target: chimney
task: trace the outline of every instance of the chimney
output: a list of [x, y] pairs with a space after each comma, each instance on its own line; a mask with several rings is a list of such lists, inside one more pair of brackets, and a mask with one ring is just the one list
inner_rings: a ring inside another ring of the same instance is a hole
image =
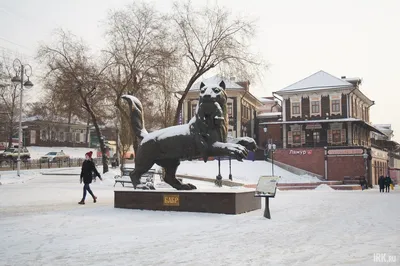
[[346, 79], [346, 76], [341, 76], [341, 79]]

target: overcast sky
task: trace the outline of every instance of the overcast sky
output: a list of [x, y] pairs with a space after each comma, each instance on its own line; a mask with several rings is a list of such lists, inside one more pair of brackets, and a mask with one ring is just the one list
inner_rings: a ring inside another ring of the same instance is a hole
[[[359, 77], [363, 79], [361, 90], [376, 103], [371, 110], [371, 119], [373, 123], [391, 123], [395, 131], [395, 139], [400, 141], [400, 117], [397, 104], [400, 94], [398, 82], [400, 57], [400, 0], [277, 0], [273, 1], [261, 0], [221, 0], [217, 2], [239, 14], [258, 19], [258, 33], [254, 45], [261, 52], [270, 66], [262, 81], [251, 85], [251, 92], [258, 96], [269, 96], [274, 92], [322, 69], [335, 76]], [[17, 51], [25, 62], [32, 64], [39, 43], [51, 40], [51, 31], [58, 26], [68, 30], [81, 37], [96, 50], [103, 46], [103, 33], [102, 22], [111, 8], [120, 8], [133, 1], [117, 0], [70, 0], [66, 1], [48, 0], [0, 0], [0, 52], [8, 54]], [[171, 0], [155, 0], [156, 5], [162, 10], [168, 10], [171, 5]], [[204, 0], [192, 0], [197, 4], [208, 3]], [[40, 71], [35, 65], [33, 70]]]

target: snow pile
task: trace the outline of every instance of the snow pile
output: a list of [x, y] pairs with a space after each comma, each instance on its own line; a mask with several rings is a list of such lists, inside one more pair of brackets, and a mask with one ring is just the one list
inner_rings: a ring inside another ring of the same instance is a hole
[[0, 174], [0, 185], [6, 185], [11, 184], [24, 183], [27, 181], [36, 177], [41, 174], [38, 171], [26, 170], [20, 172], [20, 176], [17, 175], [17, 171], [13, 171], [1, 171]]
[[322, 184], [318, 186], [314, 189], [316, 190], [323, 191], [336, 191], [330, 187], [330, 186], [326, 184]]

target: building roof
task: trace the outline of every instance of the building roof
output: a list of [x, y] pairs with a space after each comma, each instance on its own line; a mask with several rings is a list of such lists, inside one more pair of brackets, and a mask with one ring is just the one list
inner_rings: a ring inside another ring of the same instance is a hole
[[351, 83], [344, 80], [336, 77], [324, 71], [321, 70], [303, 79], [284, 88], [278, 91], [277, 94], [281, 93], [290, 92], [310, 91], [313, 90], [322, 90], [336, 88], [350, 88], [355, 87]]
[[200, 89], [200, 83], [202, 82], [206, 84], [218, 84], [223, 80], [225, 83], [226, 89], [229, 90], [242, 90], [245, 88], [244, 87], [235, 82], [228, 78], [222, 77], [218, 75], [216, 75], [209, 78], [205, 79], [204, 79], [193, 84], [189, 91], [195, 91]]
[[257, 117], [261, 118], [272, 117], [278, 117], [282, 115], [282, 113], [280, 112], [262, 112], [264, 113], [257, 114]]
[[276, 102], [276, 100], [267, 98], [268, 97], [257, 97], [259, 101], [261, 101], [263, 103], [271, 103]]

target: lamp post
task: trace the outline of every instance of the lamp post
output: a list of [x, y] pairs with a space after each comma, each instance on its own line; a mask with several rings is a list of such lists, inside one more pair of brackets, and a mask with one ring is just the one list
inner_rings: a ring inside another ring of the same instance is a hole
[[218, 175], [216, 177], [215, 184], [220, 187], [222, 186], [222, 177], [220, 171], [220, 157], [218, 157]]
[[232, 181], [231, 166], [231, 158], [229, 155], [229, 179]]
[[[263, 130], [265, 134], [265, 138], [266, 142], [265, 148], [269, 147], [268, 146], [267, 135], [267, 128], [268, 127], [264, 126]], [[265, 154], [265, 159], [267, 162], [268, 153], [265, 149], [264, 156]]]
[[[23, 65], [19, 59], [15, 59], [13, 63], [13, 67], [16, 73], [16, 75], [11, 79], [12, 83], [16, 86], [20, 85], [20, 99], [19, 122], [18, 146], [17, 169], [17, 175], [20, 176], [20, 172], [21, 160], [20, 155], [21, 151], [22, 135], [22, 111], [23, 91], [24, 87], [28, 89], [32, 88], [33, 84], [29, 79], [32, 73], [32, 68], [29, 64]], [[24, 83], [24, 78], [26, 75], [27, 79]]]
[[274, 153], [276, 149], [276, 145], [274, 144], [268, 144], [268, 149], [271, 150], [272, 158], [272, 176], [274, 176]]
[[[368, 154], [366, 150], [365, 150], [363, 154], [364, 163], [365, 169], [365, 179], [367, 183], [369, 183], [368, 178], [368, 161], [367, 163], [368, 158]], [[368, 188], [368, 185], [367, 186]]]

